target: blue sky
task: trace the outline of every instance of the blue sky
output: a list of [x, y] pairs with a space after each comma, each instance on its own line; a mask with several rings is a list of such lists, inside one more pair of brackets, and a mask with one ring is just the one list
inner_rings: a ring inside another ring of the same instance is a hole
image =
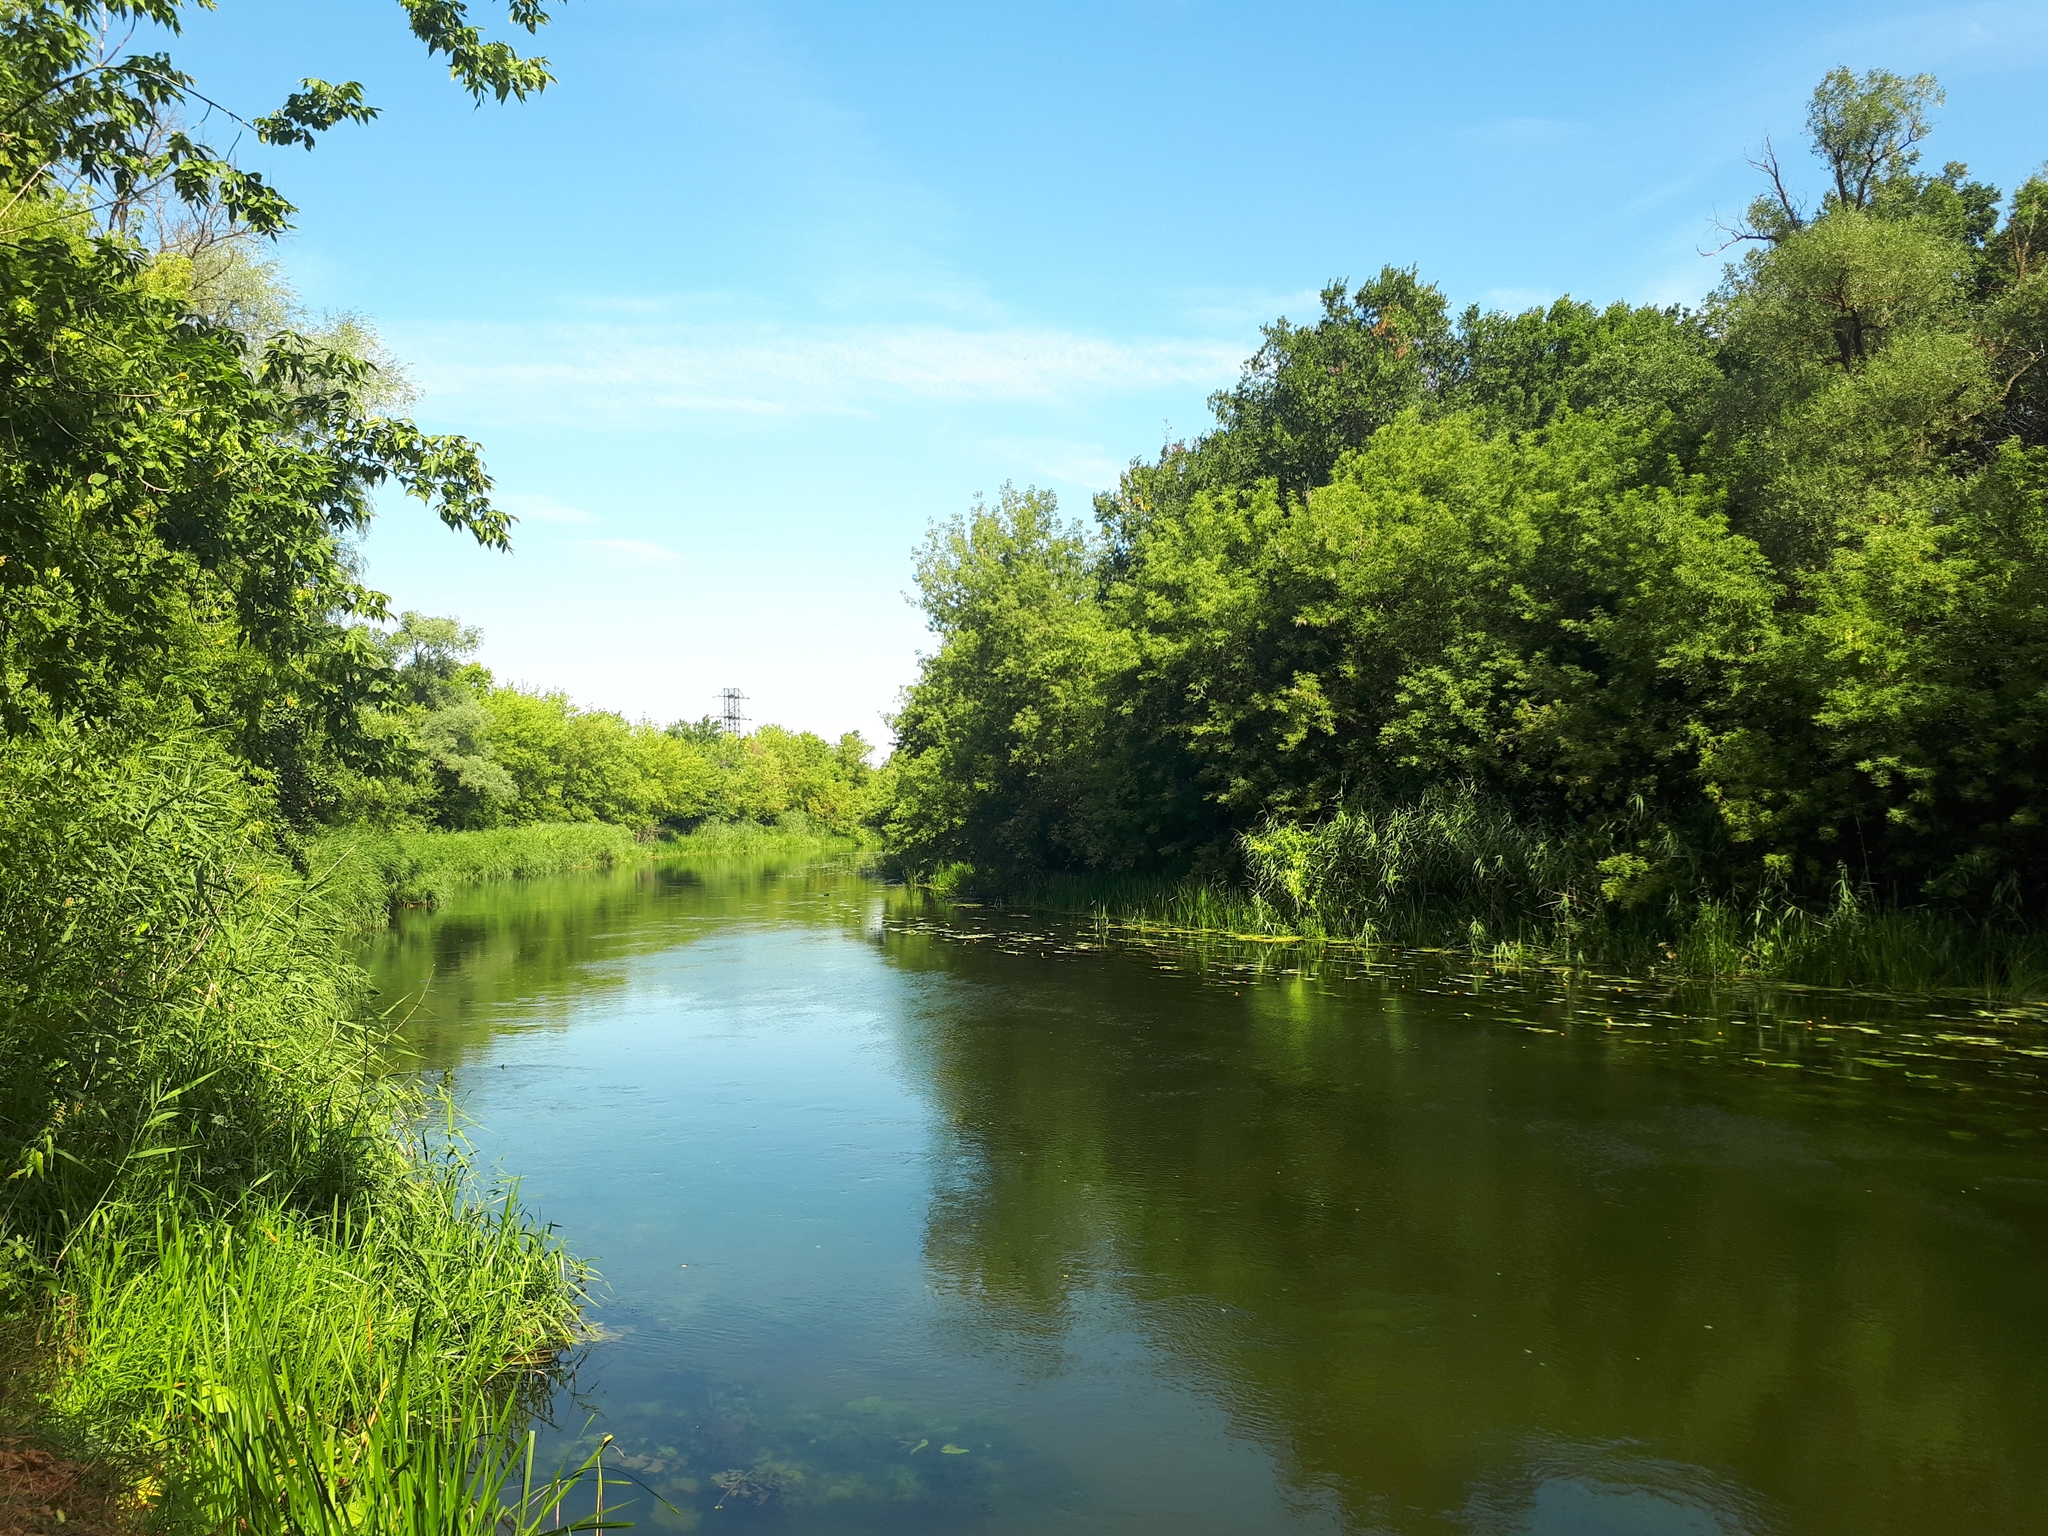
[[478, 623], [498, 676], [657, 720], [712, 712], [720, 686], [742, 686], [755, 719], [874, 738], [928, 639], [907, 597], [911, 552], [926, 526], [1008, 481], [1051, 488], [1077, 517], [1129, 458], [1204, 428], [1208, 393], [1228, 383], [1272, 316], [1308, 317], [1324, 281], [1414, 263], [1457, 302], [1694, 301], [1718, 280], [1713, 219], [1738, 217], [1755, 187], [1745, 160], [1769, 134], [1812, 184], [1799, 133], [1806, 94], [1829, 66], [1938, 72], [1950, 97], [1929, 150], [2009, 189], [2048, 155], [2048, 4], [1223, 5], [1166, 3], [1011, 6], [562, 0], [541, 42], [560, 83], [527, 105], [473, 107], [416, 48], [390, 0], [227, 0], [192, 25], [181, 59], [214, 95], [245, 111], [270, 107], [303, 76], [363, 80], [383, 119], [332, 133], [316, 152], [256, 153], [304, 211], [281, 255], [308, 304], [372, 319], [422, 388], [421, 421], [482, 440], [504, 503], [522, 517], [509, 558], [459, 542], [414, 504], [393, 500], [365, 546], [370, 578], [399, 604]]

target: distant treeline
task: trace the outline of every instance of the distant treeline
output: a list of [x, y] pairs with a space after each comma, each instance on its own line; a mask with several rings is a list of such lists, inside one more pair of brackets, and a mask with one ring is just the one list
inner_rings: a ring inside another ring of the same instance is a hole
[[572, 704], [565, 694], [503, 686], [472, 658], [481, 636], [451, 619], [405, 613], [394, 629], [369, 631], [372, 644], [386, 668], [383, 686], [359, 711], [365, 734], [377, 746], [351, 760], [331, 759], [298, 786], [301, 816], [327, 821], [420, 824], [454, 831], [544, 823], [605, 822], [638, 830], [689, 830], [707, 821], [740, 821], [771, 825], [793, 818], [829, 830], [852, 834], [868, 809], [872, 748], [854, 731], [831, 743], [814, 734], [767, 725], [745, 735], [730, 734], [714, 719], [658, 725]]
[[1411, 269], [1327, 288], [1313, 323], [1274, 322], [1237, 385], [1215, 396], [1216, 429], [1131, 466], [1086, 527], [1060, 519], [1050, 494], [1012, 491], [933, 531], [917, 566], [924, 607], [939, 643], [905, 702], [878, 820], [908, 863], [1019, 885], [1065, 874], [1195, 870], [1336, 928], [1437, 904], [1442, 931], [1522, 918], [1693, 923], [1705, 907], [1936, 904], [1990, 923], [2037, 921], [2048, 898], [2048, 178], [2005, 196], [1952, 161], [1931, 174], [1919, 162], [1936, 82], [1837, 70], [1814, 93], [1808, 119], [1821, 196], [1808, 208], [1793, 193], [1804, 177], [1772, 158], [1719, 288], [1694, 309], [1559, 302], [1517, 315], [1451, 307]]

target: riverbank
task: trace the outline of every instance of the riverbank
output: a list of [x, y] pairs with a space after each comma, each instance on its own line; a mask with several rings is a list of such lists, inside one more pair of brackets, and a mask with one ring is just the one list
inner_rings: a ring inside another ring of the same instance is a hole
[[1769, 982], [1849, 990], [1974, 996], [2001, 1003], [2048, 999], [2048, 936], [2016, 925], [1999, 926], [1929, 909], [1885, 909], [1844, 890], [1834, 909], [1816, 912], [1781, 902], [1691, 902], [1679, 910], [1631, 911], [1559, 891], [1521, 911], [1406, 892], [1406, 899], [1385, 901], [1375, 917], [1297, 886], [1260, 889], [1191, 877], [1132, 875], [1058, 875], [1027, 881], [986, 880], [962, 865], [914, 882], [943, 895], [969, 896], [1139, 931], [1223, 934], [1426, 950], [1450, 950], [1498, 963], [1574, 966], [1618, 975]]
[[394, 909], [437, 905], [459, 886], [613, 868], [623, 864], [672, 857], [805, 856], [854, 851], [859, 842], [796, 816], [772, 827], [750, 822], [711, 822], [687, 833], [644, 836], [622, 826], [599, 822], [537, 824], [476, 831], [363, 828], [334, 828], [312, 841], [305, 854], [311, 880], [346, 927], [359, 931], [383, 927]]
[[383, 835], [369, 847], [321, 839], [304, 874], [281, 856], [272, 808], [229, 760], [196, 738], [143, 743], [56, 732], [0, 754], [0, 1109], [0, 1343], [0, 1433], [18, 1438], [27, 1473], [65, 1461], [64, 1488], [121, 1489], [126, 1518], [169, 1532], [525, 1531], [553, 1521], [563, 1485], [527, 1486], [525, 1423], [579, 1338], [587, 1271], [500, 1179], [468, 1157], [451, 1104], [380, 1068], [382, 1044], [347, 937], [366, 916], [465, 881], [554, 872], [641, 854], [642, 844], [614, 827], [528, 828], [508, 833]]

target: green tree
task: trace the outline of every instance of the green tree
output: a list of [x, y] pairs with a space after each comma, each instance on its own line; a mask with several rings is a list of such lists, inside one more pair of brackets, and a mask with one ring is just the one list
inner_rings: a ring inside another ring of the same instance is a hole
[[1215, 397], [1215, 431], [1132, 467], [1098, 503], [1099, 541], [1059, 524], [1046, 500], [1014, 495], [933, 532], [918, 568], [936, 646], [906, 699], [881, 822], [892, 842], [919, 863], [967, 862], [992, 872], [1177, 865], [1260, 832], [1265, 848], [1320, 827], [1385, 828], [1457, 791], [1531, 830], [1498, 846], [1572, 846], [1610, 900], [1824, 897], [1843, 877], [1896, 901], [1962, 901], [1981, 913], [2048, 899], [2039, 835], [2043, 421], [2048, 421], [2048, 181], [2031, 179], [2007, 202], [1958, 163], [1919, 167], [1939, 89], [1931, 78], [1833, 71], [1812, 96], [1807, 126], [1827, 180], [1809, 207], [1769, 148], [1743, 254], [1699, 311], [1558, 303], [1513, 316], [1468, 309], [1453, 326], [1441, 293], [1406, 270], [1326, 290], [1318, 323], [1271, 325], [1238, 386]]
[[[0, 379], [0, 729], [20, 734], [61, 716], [146, 722], [160, 712], [223, 727], [301, 818], [331, 803], [320, 758], [369, 759], [359, 708], [390, 684], [382, 656], [354, 620], [382, 617], [384, 600], [358, 581], [348, 545], [370, 521], [372, 491], [389, 480], [429, 504], [449, 526], [503, 548], [510, 521], [494, 507], [476, 446], [391, 416], [362, 332], [250, 334], [236, 327], [277, 318], [229, 296], [217, 250], [149, 249], [140, 237], [146, 213], [172, 203], [215, 232], [276, 234], [293, 211], [277, 190], [194, 137], [183, 124], [211, 103], [164, 52], [130, 52], [104, 19], [177, 34], [182, 0], [30, 0], [0, 14]], [[456, 0], [403, 0], [413, 32], [474, 96], [523, 97], [548, 83], [544, 64], [482, 37]], [[307, 81], [275, 110], [246, 121], [263, 142], [311, 145], [326, 128], [375, 116], [358, 85]], [[530, 32], [546, 18], [529, 0], [512, 0], [511, 20]]]
[[1096, 809], [1108, 678], [1128, 663], [1132, 645], [1098, 603], [1097, 549], [1079, 526], [1061, 520], [1052, 494], [1005, 486], [996, 501], [932, 530], [917, 560], [924, 612], [940, 642], [897, 718], [892, 802], [883, 813], [888, 834], [914, 860], [928, 865], [967, 860], [1020, 870], [1094, 863], [1101, 835]]

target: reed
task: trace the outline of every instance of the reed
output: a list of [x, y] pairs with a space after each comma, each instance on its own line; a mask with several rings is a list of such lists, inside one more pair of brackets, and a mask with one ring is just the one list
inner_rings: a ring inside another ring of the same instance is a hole
[[583, 1273], [519, 1208], [510, 1190], [479, 1190], [462, 1158], [422, 1153], [424, 1166], [369, 1196], [312, 1212], [257, 1195], [229, 1214], [207, 1215], [176, 1185], [146, 1205], [104, 1206], [70, 1245], [57, 1278], [45, 1342], [67, 1366], [46, 1397], [49, 1417], [77, 1436], [129, 1454], [175, 1439], [184, 1416], [219, 1390], [240, 1390], [273, 1369], [300, 1385], [300, 1403], [333, 1424], [364, 1420], [373, 1412], [403, 1350], [415, 1388], [449, 1393], [488, 1390], [513, 1394], [544, 1385], [556, 1356], [575, 1339]]
[[749, 821], [711, 821], [662, 841], [655, 850], [662, 856], [817, 856], [854, 851], [861, 846], [858, 840], [795, 811], [768, 825]]
[[[321, 884], [294, 871], [259, 793], [200, 737], [129, 741], [108, 733], [56, 729], [0, 748], [0, 1207], [0, 1304], [39, 1365], [31, 1410], [46, 1433], [128, 1469], [172, 1529], [316, 1529], [288, 1522], [342, 1487], [375, 1530], [413, 1530], [384, 1516], [415, 1504], [435, 1518], [459, 1492], [493, 1488], [511, 1435], [575, 1337], [584, 1273], [504, 1188], [492, 1188], [466, 1157], [448, 1107], [384, 1066], [383, 1043], [339, 942], [347, 918]], [[332, 1439], [331, 1454], [271, 1455], [301, 1431]], [[355, 1471], [335, 1482], [344, 1451]]]
[[[554, 1381], [554, 1362], [575, 1334], [582, 1274], [503, 1191], [495, 1203], [475, 1200], [459, 1158], [442, 1163], [378, 1201], [316, 1214], [261, 1200], [225, 1220], [203, 1220], [178, 1198], [101, 1213], [69, 1254], [45, 1325], [50, 1353], [64, 1363], [44, 1401], [45, 1423], [72, 1444], [90, 1444], [133, 1471], [170, 1529], [341, 1530], [484, 1530], [495, 1516], [529, 1414]], [[560, 1476], [536, 1488], [527, 1478], [519, 1507], [551, 1513], [562, 1492]]]
[[2005, 1003], [2048, 999], [2048, 936], [2017, 922], [1936, 908], [1886, 907], [1844, 884], [1831, 907], [1816, 910], [1766, 898], [1743, 907], [1711, 900], [1701, 901], [1671, 947], [1677, 969], [1704, 976], [1750, 976], [1817, 986], [1905, 993], [1938, 992], [1971, 995]]
[[[1466, 786], [1448, 785], [1401, 805], [1359, 804], [1315, 823], [1272, 822], [1239, 838], [1235, 878], [1138, 874], [1066, 874], [990, 884], [963, 865], [935, 872], [922, 883], [941, 893], [971, 893], [1133, 928], [1296, 937], [1462, 951], [1487, 958], [1899, 992], [1949, 992], [2011, 1002], [2048, 996], [2048, 937], [2016, 915], [1889, 905], [1842, 877], [1827, 903], [1801, 905], [1774, 887], [1742, 894], [1713, 891], [1688, 867], [1658, 869], [1620, 837], [1635, 827], [1585, 828], [1575, 835], [1519, 820], [1506, 805]], [[1645, 871], [1666, 877], [1654, 900], [1641, 900]]]
[[448, 832], [410, 829], [344, 828], [327, 833], [312, 844], [305, 855], [314, 883], [343, 923], [356, 930], [382, 927], [395, 907], [438, 905], [460, 886], [490, 881], [533, 878], [611, 867], [650, 856], [659, 845], [617, 825], [592, 823], [542, 823], [477, 831]]
[[543, 1531], [585, 1531], [615, 1527], [598, 1513], [565, 1523], [563, 1505], [587, 1476], [602, 1479], [602, 1447], [576, 1469], [535, 1481], [534, 1437], [512, 1405], [468, 1394], [453, 1401], [419, 1401], [401, 1368], [372, 1416], [358, 1425], [337, 1428], [306, 1410], [288, 1375], [279, 1371], [249, 1390], [222, 1391], [192, 1417], [183, 1482], [162, 1523], [208, 1532], [231, 1530], [249, 1536], [506, 1536], [536, 1536]]

